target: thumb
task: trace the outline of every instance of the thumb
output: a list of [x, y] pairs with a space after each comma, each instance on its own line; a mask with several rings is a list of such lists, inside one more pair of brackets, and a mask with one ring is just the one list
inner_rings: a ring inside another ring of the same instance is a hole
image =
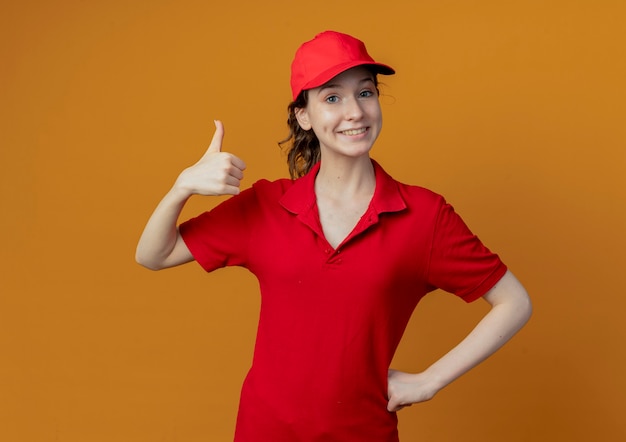
[[218, 120], [214, 120], [215, 126], [216, 128], [211, 142], [204, 156], [209, 153], [221, 152], [221, 150], [224, 134], [224, 127], [222, 122]]

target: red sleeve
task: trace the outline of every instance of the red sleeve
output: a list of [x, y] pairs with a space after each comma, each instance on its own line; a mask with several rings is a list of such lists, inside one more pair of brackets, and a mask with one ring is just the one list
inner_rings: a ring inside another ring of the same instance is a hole
[[208, 272], [226, 266], [245, 266], [248, 259], [248, 246], [251, 233], [251, 220], [255, 219], [255, 212], [257, 205], [254, 189], [250, 188], [216, 206], [215, 208], [183, 223], [178, 227], [182, 238], [197, 262]]
[[452, 207], [444, 202], [440, 208], [435, 227], [428, 274], [429, 283], [436, 287], [457, 295], [468, 303], [481, 297], [495, 285], [505, 273], [507, 269], [505, 265], [496, 254], [492, 253], [469, 229]]

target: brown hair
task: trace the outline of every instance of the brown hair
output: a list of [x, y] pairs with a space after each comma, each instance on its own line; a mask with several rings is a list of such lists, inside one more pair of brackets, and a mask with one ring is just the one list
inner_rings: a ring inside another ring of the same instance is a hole
[[320, 160], [320, 150], [319, 141], [312, 129], [306, 131], [300, 126], [296, 117], [296, 110], [300, 108], [306, 108], [308, 101], [308, 91], [304, 90], [298, 96], [295, 101], [291, 102], [288, 107], [288, 116], [287, 123], [289, 130], [288, 136], [277, 144], [282, 148], [286, 147], [289, 172], [292, 179], [296, 179], [308, 173], [313, 166]]

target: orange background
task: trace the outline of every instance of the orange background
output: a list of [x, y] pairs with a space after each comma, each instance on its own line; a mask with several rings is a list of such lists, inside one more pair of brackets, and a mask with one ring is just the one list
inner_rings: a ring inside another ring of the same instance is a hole
[[[118, 441], [231, 441], [240, 385], [251, 359], [259, 303], [256, 280], [242, 269], [225, 269], [206, 276], [196, 264], [153, 274], [134, 263], [134, 248], [147, 217], [180, 171], [201, 156], [213, 132], [212, 119], [221, 118], [227, 127], [225, 146], [249, 164], [244, 187], [258, 179], [286, 176], [286, 164], [275, 142], [284, 138], [290, 59], [298, 44], [327, 28], [351, 33], [364, 40], [373, 56], [396, 67], [398, 75], [383, 79], [385, 128], [372, 154], [396, 179], [425, 186], [444, 194], [486, 244], [501, 255], [531, 293], [536, 311], [529, 325], [501, 352], [439, 394], [433, 401], [400, 412], [400, 429], [404, 441], [626, 441], [623, 400], [626, 396], [625, 320], [626, 170], [626, 8], [622, 1], [355, 1], [125, 1], [18, 1], [0, 5], [0, 224], [0, 441]], [[393, 366], [408, 371], [420, 371], [460, 339], [487, 310], [484, 301], [469, 305], [439, 291], [427, 297], [417, 309]], [[185, 210], [186, 218], [215, 204], [217, 200], [194, 198]]]

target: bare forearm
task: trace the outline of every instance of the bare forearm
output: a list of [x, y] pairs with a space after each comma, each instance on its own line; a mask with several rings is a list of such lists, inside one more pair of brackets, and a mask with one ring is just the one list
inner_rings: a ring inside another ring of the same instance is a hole
[[139, 240], [136, 251], [136, 258], [137, 262], [146, 267], [154, 270], [170, 266], [167, 261], [176, 246], [178, 239], [177, 221], [184, 206], [190, 196], [175, 187], [168, 192], [158, 205], [149, 219]]
[[433, 364], [423, 373], [426, 377], [431, 378], [438, 390], [444, 387], [489, 357], [514, 336], [529, 319], [531, 312], [530, 302], [524, 291], [517, 296], [513, 302], [508, 302], [495, 304], [492, 308], [466, 337], [455, 347], [440, 359]]
[[413, 374], [390, 370], [389, 375], [389, 411], [395, 411], [412, 404], [429, 400], [440, 390], [490, 356], [509, 340], [529, 319], [532, 309], [529, 298], [524, 288], [511, 273], [507, 272], [499, 282], [483, 298], [491, 304], [492, 308], [466, 337], [455, 347], [424, 371], [420, 373]]

